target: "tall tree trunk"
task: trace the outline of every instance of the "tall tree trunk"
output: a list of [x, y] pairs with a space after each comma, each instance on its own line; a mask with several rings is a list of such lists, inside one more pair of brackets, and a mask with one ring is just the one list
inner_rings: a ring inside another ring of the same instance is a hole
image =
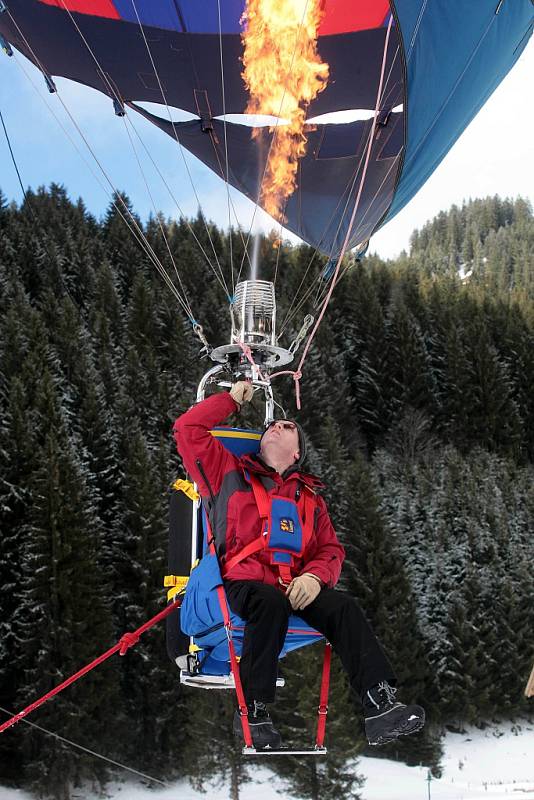
[[320, 788], [316, 762], [314, 758], [309, 760], [312, 762], [310, 763], [311, 779], [310, 783], [311, 787], [311, 800], [320, 800]]
[[237, 759], [233, 757], [231, 764], [231, 773], [230, 796], [230, 800], [239, 800], [240, 772], [239, 765]]

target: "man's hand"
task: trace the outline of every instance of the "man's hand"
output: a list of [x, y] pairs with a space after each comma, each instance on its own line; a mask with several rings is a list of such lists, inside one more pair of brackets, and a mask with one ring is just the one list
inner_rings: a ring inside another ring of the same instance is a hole
[[247, 381], [237, 381], [232, 387], [229, 393], [236, 403], [241, 407], [243, 403], [251, 400], [253, 396], [253, 386]]
[[294, 610], [301, 610], [308, 606], [318, 595], [321, 590], [321, 583], [320, 579], [310, 573], [305, 573], [293, 579], [287, 588], [286, 593], [291, 605]]

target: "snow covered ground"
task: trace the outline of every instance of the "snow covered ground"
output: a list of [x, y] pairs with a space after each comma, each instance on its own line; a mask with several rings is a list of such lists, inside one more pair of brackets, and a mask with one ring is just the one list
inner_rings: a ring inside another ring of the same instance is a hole
[[[534, 800], [534, 725], [523, 724], [514, 728], [509, 725], [483, 730], [471, 729], [465, 734], [448, 734], [444, 743], [443, 774], [441, 779], [430, 781], [430, 800], [510, 800], [515, 797], [525, 800]], [[395, 762], [366, 758], [360, 760], [360, 770], [367, 778], [362, 795], [365, 800], [425, 800], [429, 797], [428, 769], [402, 766]]]
[[[509, 724], [480, 730], [470, 728], [466, 734], [448, 734], [444, 742], [443, 775], [441, 779], [433, 779], [428, 786], [428, 769], [407, 766], [382, 759], [360, 758], [356, 770], [367, 778], [361, 793], [363, 800], [430, 800], [473, 800], [534, 800], [534, 724], [523, 723], [515, 726]], [[118, 784], [109, 788], [108, 800], [200, 800], [203, 796], [210, 800], [229, 800], [228, 786], [214, 788], [202, 795], [183, 782], [164, 789], [150, 790], [130, 783]], [[241, 788], [241, 800], [278, 800], [284, 796], [283, 783], [275, 779], [265, 766], [255, 772], [255, 780]], [[32, 800], [25, 792], [0, 788], [0, 800]], [[77, 791], [75, 796], [81, 800], [97, 800], [96, 796]]]

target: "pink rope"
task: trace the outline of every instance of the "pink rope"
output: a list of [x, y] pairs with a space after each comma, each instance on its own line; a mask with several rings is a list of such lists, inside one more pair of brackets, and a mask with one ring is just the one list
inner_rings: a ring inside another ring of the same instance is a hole
[[288, 370], [280, 371], [273, 374], [270, 377], [271, 380], [276, 377], [283, 375], [291, 375], [295, 383], [295, 392], [297, 408], [300, 409], [300, 384], [299, 382], [302, 377], [301, 369], [293, 370]]
[[238, 342], [239, 347], [240, 347], [245, 357], [249, 362], [253, 366], [257, 369], [260, 377], [263, 381], [267, 381], [268, 379], [262, 372], [258, 365], [256, 364], [252, 355], [251, 348], [243, 342]]
[[298, 410], [301, 410], [300, 393], [300, 380], [302, 376], [302, 368], [313, 339], [322, 320], [334, 289], [344, 255], [346, 251], [355, 217], [358, 209], [369, 163], [380, 104], [390, 32], [393, 19], [390, 15], [385, 41], [380, 77], [371, 132], [370, 133], [365, 162], [354, 207], [343, 244], [331, 282], [329, 290], [323, 302], [319, 316], [308, 339], [296, 371], [287, 371], [275, 373], [271, 378], [284, 374], [291, 374], [295, 382], [296, 405]]

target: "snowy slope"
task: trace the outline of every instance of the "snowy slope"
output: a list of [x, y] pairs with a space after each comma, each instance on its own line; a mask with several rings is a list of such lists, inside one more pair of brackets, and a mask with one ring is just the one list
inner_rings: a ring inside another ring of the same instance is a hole
[[[509, 800], [513, 797], [534, 800], [534, 725], [527, 724], [515, 729], [510, 726], [502, 726], [481, 731], [472, 728], [464, 735], [448, 734], [444, 742], [443, 774], [441, 779], [430, 781], [430, 800]], [[367, 778], [363, 793], [363, 800], [427, 800], [429, 788], [427, 780], [428, 770], [423, 768], [401, 766], [395, 762], [365, 758], [360, 760], [360, 770]]]
[[[443, 775], [441, 779], [427, 782], [428, 769], [408, 766], [382, 759], [360, 758], [356, 770], [367, 778], [361, 793], [363, 800], [428, 800], [430, 791], [430, 800], [534, 800], [534, 724], [523, 723], [517, 726], [503, 725], [480, 731], [472, 728], [465, 734], [447, 734], [444, 744]], [[199, 800], [204, 797], [210, 800], [229, 800], [228, 786], [214, 787], [205, 795], [195, 791], [186, 783], [180, 782], [168, 788], [148, 791], [145, 787], [127, 783], [109, 787], [108, 800]], [[282, 782], [275, 779], [265, 766], [255, 771], [255, 781], [242, 787], [240, 800], [280, 800], [284, 795]], [[0, 788], [0, 800], [34, 800], [24, 792]], [[82, 800], [98, 800], [94, 794], [76, 790], [76, 796]]]

